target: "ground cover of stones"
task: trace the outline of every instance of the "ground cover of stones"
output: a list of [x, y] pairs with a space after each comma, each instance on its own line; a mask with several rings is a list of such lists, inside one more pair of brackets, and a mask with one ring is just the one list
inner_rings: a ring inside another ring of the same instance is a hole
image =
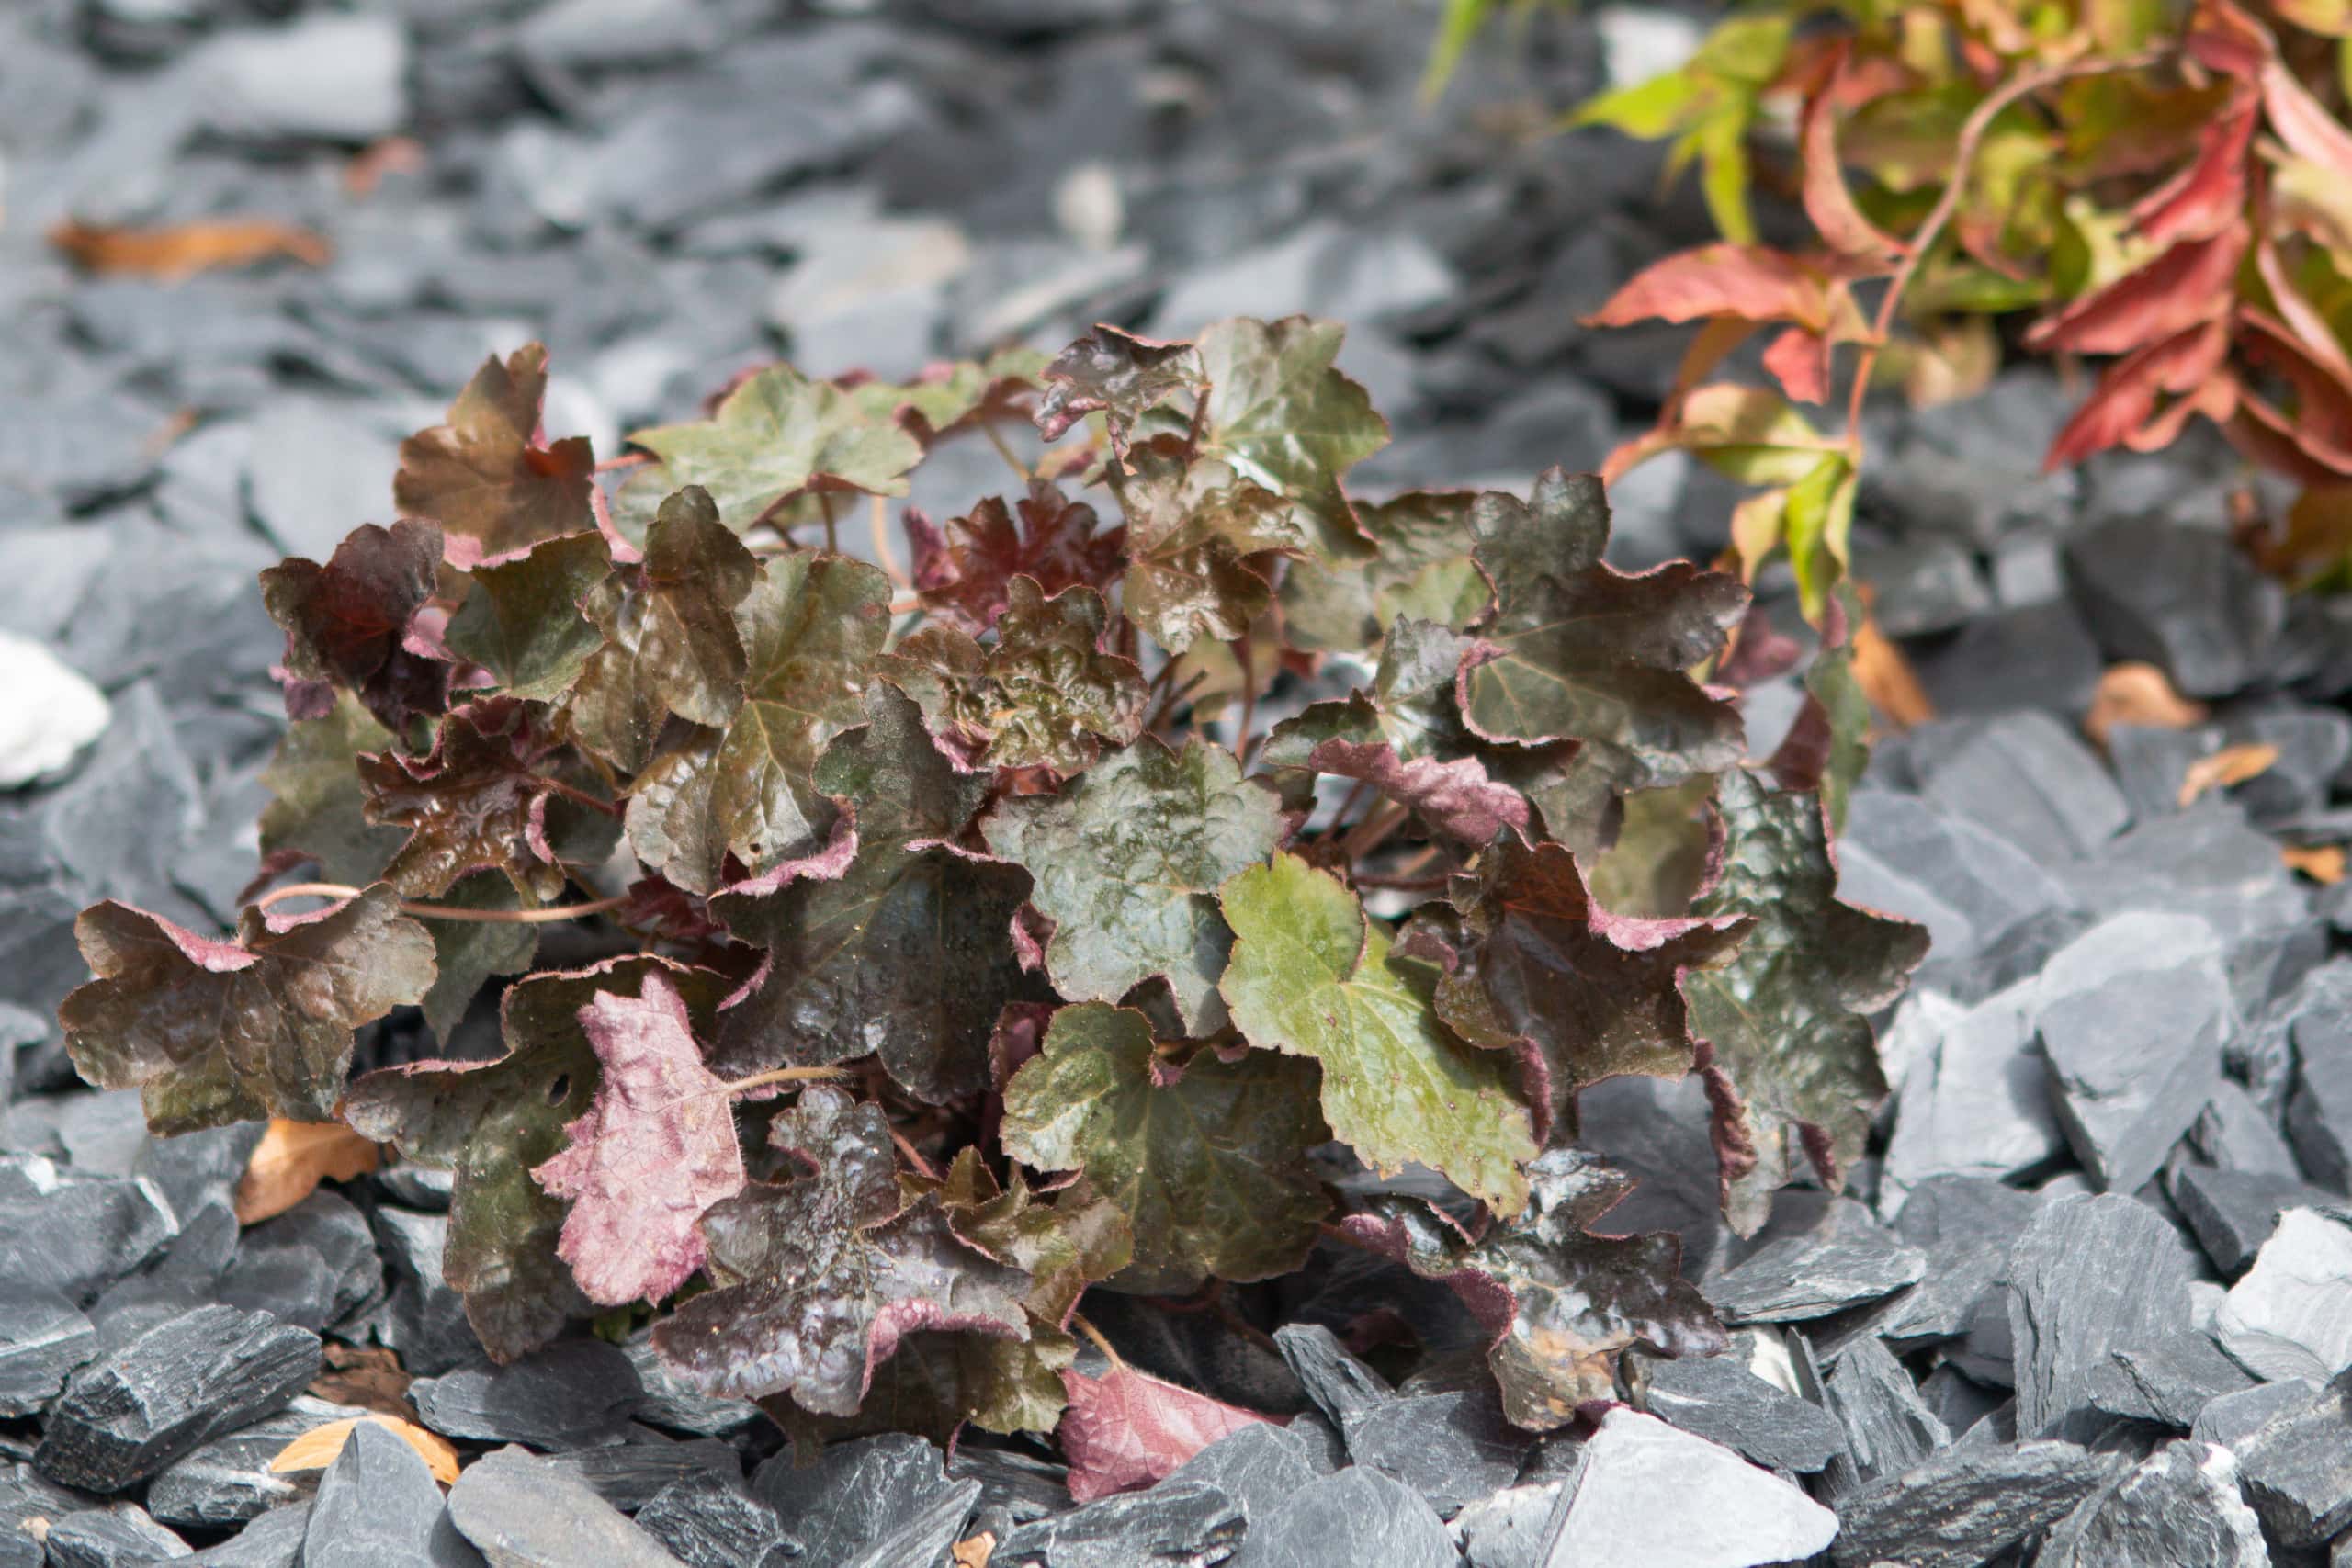
[[[395, 0], [350, 9], [209, 0], [26, 0], [0, 16], [0, 1564], [931, 1564], [987, 1537], [990, 1564], [1726, 1568], [1782, 1562], [2099, 1568], [2352, 1563], [2352, 897], [2312, 874], [2352, 831], [2352, 604], [2284, 594], [2246, 568], [2225, 534], [2238, 468], [2214, 443], [2041, 473], [2066, 395], [2032, 369], [1952, 406], [1877, 411], [1855, 561], [1938, 716], [1882, 741], [1840, 841], [1841, 897], [1926, 924], [1932, 953], [1878, 1034], [1894, 1097], [1846, 1194], [1792, 1188], [1751, 1240], [1721, 1226], [1701, 1086], [1623, 1078], [1585, 1093], [1584, 1140], [1640, 1180], [1611, 1225], [1679, 1234], [1687, 1271], [1736, 1334], [1722, 1357], [1627, 1362], [1627, 1402], [1541, 1441], [1507, 1425], [1489, 1386], [1378, 1371], [1363, 1303], [1387, 1302], [1438, 1369], [1478, 1335], [1452, 1295], [1344, 1247], [1239, 1313], [1287, 1325], [1269, 1337], [1097, 1292], [1088, 1315], [1129, 1364], [1276, 1420], [1246, 1424], [1151, 1487], [1076, 1504], [1049, 1444], [871, 1437], [799, 1468], [758, 1408], [678, 1389], [643, 1346], [580, 1335], [493, 1368], [439, 1274], [447, 1179], [389, 1165], [242, 1226], [235, 1201], [259, 1128], [151, 1140], [136, 1097], [77, 1086], [52, 1011], [83, 975], [72, 916], [109, 896], [212, 930], [252, 873], [279, 649], [253, 574], [387, 514], [395, 447], [488, 351], [549, 343], [551, 432], [616, 441], [786, 350], [808, 372], [897, 375], [1017, 335], [1052, 347], [1102, 319], [1173, 336], [1219, 316], [1305, 310], [1352, 323], [1341, 361], [1408, 434], [1350, 476], [1358, 493], [1589, 468], [1667, 390], [1675, 337], [1575, 324], [1639, 265], [1706, 233], [1690, 191], [1659, 192], [1656, 155], [1600, 136], [1528, 137], [1540, 111], [1668, 63], [1689, 17], [1623, 6], [1544, 19], [1518, 46], [1471, 61], [1439, 109], [1413, 104], [1432, 15], [1350, 0], [896, 0], [787, 8], [747, 0]], [[223, 215], [272, 218], [323, 236], [333, 254], [169, 282], [79, 272], [42, 237], [58, 220], [162, 222]], [[1617, 487], [1614, 560], [1628, 568], [1719, 550], [1733, 491], [1673, 458]], [[2082, 728], [2106, 671], [2143, 662], [2204, 709], [2188, 725]], [[1751, 750], [1767, 755], [1800, 705], [1800, 670], [1746, 694]], [[967, 443], [917, 477], [966, 497], [996, 457]], [[350, 1421], [313, 1468], [276, 1468], [289, 1442]], [[2242, 783], [2203, 788], [2219, 752], [2267, 759]], [[1768, 574], [1762, 601], [1798, 632], [1792, 592]]]

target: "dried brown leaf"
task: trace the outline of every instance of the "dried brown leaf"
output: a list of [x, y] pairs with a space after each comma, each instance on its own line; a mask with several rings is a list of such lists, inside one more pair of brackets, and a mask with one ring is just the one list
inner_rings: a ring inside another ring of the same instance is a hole
[[352, 1417], [327, 1423], [301, 1434], [273, 1456], [267, 1469], [274, 1474], [329, 1468], [361, 1420], [371, 1420], [390, 1430], [412, 1447], [424, 1461], [436, 1481], [447, 1486], [455, 1483], [460, 1471], [458, 1451], [445, 1438], [407, 1420], [379, 1414], [364, 1417]]
[[380, 1156], [379, 1146], [341, 1122], [311, 1123], [272, 1118], [239, 1183], [234, 1199], [235, 1215], [241, 1224], [254, 1224], [288, 1211], [307, 1198], [322, 1180], [347, 1180], [377, 1169]]
[[2205, 705], [2179, 694], [2161, 670], [2152, 664], [2133, 661], [2113, 665], [2102, 673], [2082, 726], [2086, 736], [2095, 744], [2104, 748], [2117, 725], [2179, 729], [2204, 722], [2210, 712]]
[[281, 256], [312, 266], [325, 265], [333, 253], [327, 240], [312, 231], [266, 219], [214, 219], [147, 228], [85, 222], [69, 219], [50, 229], [48, 241], [85, 270], [99, 274], [129, 274], [175, 282], [204, 271], [241, 267]]
[[2275, 744], [2247, 743], [2226, 747], [2189, 763], [2179, 789], [2177, 804], [2184, 808], [2210, 791], [2244, 783], [2268, 770], [2278, 760], [2280, 752]]

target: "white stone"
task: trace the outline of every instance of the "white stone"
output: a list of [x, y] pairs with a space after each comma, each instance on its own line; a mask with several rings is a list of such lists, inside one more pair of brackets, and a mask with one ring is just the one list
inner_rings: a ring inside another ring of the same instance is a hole
[[1601, 8], [1594, 16], [1594, 27], [1600, 36], [1606, 74], [1611, 86], [1633, 85], [1679, 69], [1696, 53], [1703, 36], [1695, 19], [1671, 11], [1634, 6], [1611, 6]]
[[2282, 1215], [2270, 1239], [2261, 1247], [2253, 1268], [2231, 1289], [2214, 1318], [2213, 1332], [2224, 1349], [2248, 1370], [2270, 1382], [2303, 1377], [2323, 1382], [2352, 1364], [2352, 1226], [2314, 1209], [2294, 1209]]
[[1622, 1407], [1611, 1410], [1583, 1451], [1564, 1513], [1555, 1517], [1542, 1568], [1584, 1568], [1601, 1563], [1642, 1563], [1646, 1568], [1740, 1568], [1808, 1559], [1826, 1548], [1838, 1531], [1838, 1517], [1796, 1487], [1713, 1442], [1687, 1434], [1654, 1417]]
[[204, 118], [213, 129], [231, 135], [307, 137], [359, 143], [391, 133], [405, 120], [409, 42], [404, 29], [390, 17], [319, 15], [284, 28], [231, 32], [209, 41], [189, 56], [184, 70], [201, 88]]
[[14, 789], [62, 774], [107, 728], [112, 716], [109, 702], [96, 685], [61, 661], [42, 644], [10, 634], [0, 633], [0, 788]]
[[1114, 169], [1102, 160], [1087, 160], [1071, 166], [1056, 183], [1051, 202], [1057, 222], [1069, 238], [1088, 249], [1106, 250], [1116, 244], [1125, 225], [1125, 213], [1123, 191]]

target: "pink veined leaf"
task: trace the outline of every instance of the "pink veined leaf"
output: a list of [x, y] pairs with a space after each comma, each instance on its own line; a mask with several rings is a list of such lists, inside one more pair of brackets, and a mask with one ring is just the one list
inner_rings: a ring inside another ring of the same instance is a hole
[[1836, 251], [1859, 258], [1881, 262], [1903, 254], [1908, 247], [1871, 222], [1858, 208], [1846, 180], [1837, 143], [1834, 111], [1838, 106], [1837, 90], [1847, 65], [1848, 46], [1841, 42], [1833, 52], [1816, 88], [1807, 96], [1801, 114], [1799, 131], [1803, 169], [1802, 199], [1808, 218], [1824, 240]]
[[2069, 304], [2064, 310], [2035, 324], [2027, 333], [2028, 345], [2038, 350], [2062, 349], [2096, 354], [2125, 354], [2219, 316], [2231, 302], [2236, 268], [2247, 247], [2247, 231], [2239, 224], [2209, 238], [2175, 244], [2146, 265]]
[[2155, 419], [2159, 400], [2165, 393], [2183, 394], [2193, 390], [2222, 364], [2228, 347], [2228, 333], [2220, 322], [2196, 324], [2141, 349], [2109, 367], [2091, 395], [2062, 428], [2045, 457], [2044, 471], [2052, 471], [2118, 445], [2129, 445]]
[[1069, 1485], [1073, 1500], [1083, 1503], [1162, 1480], [1206, 1446], [1253, 1423], [1283, 1424], [1267, 1416], [1226, 1404], [1118, 1364], [1099, 1380], [1070, 1370], [1061, 1374], [1069, 1404], [1057, 1431], [1069, 1464]]
[[1583, 322], [1591, 326], [1622, 326], [1653, 319], [1675, 322], [1725, 316], [1753, 321], [1785, 320], [1822, 332], [1831, 323], [1830, 279], [1819, 269], [1795, 256], [1770, 248], [1718, 243], [1666, 257], [1640, 272]]
[[1394, 743], [1362, 743], [1335, 738], [1319, 742], [1308, 756], [1308, 765], [1319, 771], [1364, 781], [1419, 814], [1430, 825], [1461, 841], [1481, 847], [1506, 827], [1523, 836], [1529, 829], [1530, 813], [1526, 800], [1517, 790], [1491, 779], [1476, 756], [1443, 762], [1433, 757], [1400, 758]]
[[1826, 402], [1829, 390], [1832, 346], [1826, 334], [1793, 325], [1781, 332], [1766, 349], [1762, 363], [1794, 400], [1815, 403]]
[[602, 1305], [659, 1300], [676, 1291], [704, 1262], [707, 1249], [696, 1222], [711, 1204], [742, 1191], [746, 1179], [727, 1084], [705, 1067], [684, 1002], [665, 976], [650, 974], [639, 997], [601, 992], [579, 1010], [580, 1024], [603, 1066], [599, 1086], [591, 1110], [566, 1128], [570, 1146], [531, 1173], [548, 1193], [572, 1201], [558, 1248], [587, 1297]]
[[2200, 134], [2198, 156], [2176, 176], [2145, 197], [2132, 209], [2139, 235], [2156, 245], [2209, 238], [2244, 219], [2246, 155], [2259, 112], [2256, 96], [2243, 92], [2229, 111], [2208, 124]]

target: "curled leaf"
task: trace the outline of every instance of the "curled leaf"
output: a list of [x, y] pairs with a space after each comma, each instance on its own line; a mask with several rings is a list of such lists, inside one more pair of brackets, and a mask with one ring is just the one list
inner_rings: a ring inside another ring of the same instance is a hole
[[1120, 1364], [1096, 1379], [1072, 1370], [1062, 1374], [1069, 1404], [1057, 1434], [1069, 1464], [1069, 1488], [1073, 1501], [1080, 1504], [1163, 1480], [1201, 1450], [1229, 1434], [1253, 1424], [1272, 1424], [1269, 1416], [1227, 1404]]
[[413, 713], [437, 714], [447, 704], [450, 670], [409, 637], [413, 620], [433, 595], [443, 537], [431, 523], [403, 520], [388, 529], [367, 524], [349, 534], [325, 565], [294, 557], [261, 573], [265, 605], [286, 634], [285, 669], [292, 679], [286, 693], [289, 718], [323, 717], [333, 703], [329, 687], [351, 691], [390, 729], [401, 731]]
[[403, 441], [393, 490], [397, 506], [405, 515], [431, 519], [440, 525], [452, 562], [464, 567], [514, 554], [542, 541], [593, 529], [589, 495], [594, 459], [589, 441], [576, 436], [547, 445], [539, 424], [547, 383], [547, 350], [531, 343], [506, 358], [489, 357], [447, 411], [447, 421]]
[[1123, 450], [1136, 421], [1148, 410], [1179, 392], [1198, 392], [1207, 381], [1201, 351], [1190, 343], [1162, 343], [1134, 336], [1112, 327], [1100, 325], [1061, 352], [1042, 372], [1047, 388], [1035, 413], [1035, 424], [1046, 441], [1057, 441], [1080, 419], [1089, 412], [1103, 412], [1115, 450]]
[[992, 628], [1008, 603], [1013, 578], [1029, 577], [1049, 596], [1080, 584], [1102, 591], [1118, 577], [1125, 530], [1099, 531], [1094, 507], [1070, 499], [1052, 482], [1037, 479], [1011, 513], [997, 497], [984, 500], [967, 515], [935, 526], [912, 508], [905, 513], [913, 582], [924, 608], [961, 630], [978, 637]]

